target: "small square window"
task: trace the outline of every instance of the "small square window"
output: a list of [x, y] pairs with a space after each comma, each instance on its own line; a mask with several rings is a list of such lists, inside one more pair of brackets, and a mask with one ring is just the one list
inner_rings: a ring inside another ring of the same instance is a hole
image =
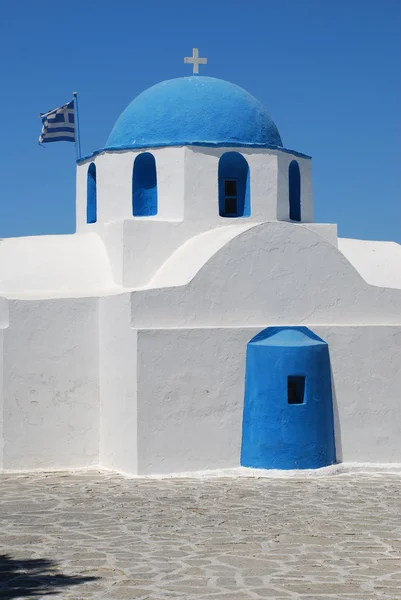
[[304, 404], [305, 384], [305, 376], [288, 376], [288, 404]]
[[236, 197], [237, 195], [237, 181], [235, 180], [225, 180], [224, 183], [224, 195], [227, 196], [232, 197]]
[[226, 197], [225, 200], [225, 207], [224, 205], [225, 210], [225, 214], [226, 216], [235, 215], [237, 214], [237, 200], [235, 197], [233, 198]]

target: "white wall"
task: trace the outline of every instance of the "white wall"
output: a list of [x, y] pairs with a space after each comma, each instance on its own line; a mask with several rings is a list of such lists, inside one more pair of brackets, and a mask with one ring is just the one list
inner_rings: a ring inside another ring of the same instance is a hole
[[[198, 224], [202, 223], [205, 228], [244, 222], [259, 222], [277, 219], [277, 151], [262, 149], [236, 148], [218, 148], [196, 147], [187, 147], [185, 162], [185, 220], [194, 221]], [[250, 176], [250, 191], [251, 213], [250, 217], [230, 219], [219, 216], [218, 199], [218, 166], [220, 157], [227, 152], [238, 152], [248, 161]]]
[[239, 462], [244, 385], [244, 353], [250, 330], [230, 329], [181, 329], [177, 330], [138, 331], [138, 474], [152, 474], [202, 469], [220, 468], [237, 466]]
[[401, 289], [401, 245], [395, 242], [381, 241], [374, 241], [340, 238], [338, 238], [338, 245], [339, 249], [367, 282], [371, 285]]
[[4, 402], [4, 349], [3, 336], [4, 330], [9, 326], [9, 313], [8, 302], [6, 298], [0, 297], [0, 469], [3, 469], [3, 441], [4, 437], [3, 430]]
[[[277, 150], [242, 148], [214, 148], [191, 146], [187, 147], [148, 149], [156, 158], [158, 185], [158, 215], [151, 217], [132, 217], [132, 168], [136, 156], [143, 151], [138, 150], [104, 153], [93, 158], [97, 171], [97, 187], [98, 221], [94, 224], [86, 224], [86, 204], [87, 170], [91, 160], [77, 166], [77, 231], [96, 231], [101, 235], [109, 253], [114, 281], [126, 287], [140, 287], [146, 285], [169, 256], [190, 238], [210, 229], [231, 225], [241, 226], [279, 219], [288, 220], [288, 165], [293, 155]], [[248, 162], [250, 173], [251, 217], [230, 219], [219, 216], [218, 201], [218, 167], [220, 156], [229, 151], [240, 152]], [[311, 160], [299, 158], [302, 180], [302, 201], [303, 221], [313, 221], [313, 207], [311, 183]], [[327, 237], [333, 237], [327, 227], [322, 229], [322, 234]]]
[[3, 334], [3, 331], [4, 330], [0, 329], [0, 471], [3, 467], [3, 445], [4, 433], [3, 429], [4, 403], [4, 387], [3, 383], [4, 375], [3, 371], [4, 359]]
[[0, 245], [0, 294], [16, 297], [27, 297], [36, 298], [85, 295], [97, 295], [101, 293], [112, 293], [116, 287], [108, 253], [101, 237], [95, 233], [66, 235], [34, 236], [3, 239]]
[[[77, 231], [90, 231], [101, 229], [104, 223], [122, 219], [133, 219], [140, 222], [192, 220], [202, 225], [202, 229], [228, 223], [226, 218], [218, 216], [218, 165], [220, 157], [227, 152], [240, 152], [248, 162], [250, 173], [251, 217], [245, 219], [260, 222], [279, 219], [288, 220], [289, 216], [288, 199], [288, 165], [294, 157], [299, 163], [301, 172], [302, 220], [313, 221], [313, 208], [311, 170], [311, 160], [277, 150], [227, 147], [223, 148], [190, 146], [186, 147], [156, 148], [145, 150], [133, 150], [117, 152], [105, 152], [77, 166]], [[136, 155], [148, 151], [154, 155], [156, 162], [158, 190], [158, 215], [151, 217], [132, 217], [132, 171]], [[97, 178], [97, 224], [86, 224], [86, 206], [87, 170], [91, 162], [95, 162]]]
[[292, 160], [297, 160], [300, 169], [301, 181], [301, 222], [314, 222], [314, 216], [313, 192], [312, 179], [312, 160], [307, 158], [302, 158], [292, 154], [281, 151], [278, 155], [278, 187], [277, 220], [289, 221], [289, 185], [288, 168]]
[[335, 404], [335, 420], [339, 421], [340, 425], [337, 429], [336, 442], [338, 459], [347, 462], [397, 462], [401, 460], [401, 326], [324, 327], [310, 326], [313, 330], [328, 343], [333, 375], [333, 392]]
[[[240, 456], [246, 345], [264, 327], [256, 328], [230, 328], [158, 330], [143, 330], [138, 332], [138, 465], [140, 474], [152, 474], [231, 467], [238, 467]], [[349, 462], [399, 462], [401, 453], [401, 413], [399, 409], [401, 382], [401, 327], [333, 327], [309, 326], [314, 332], [328, 342], [333, 372], [334, 411], [338, 460]]]
[[192, 245], [189, 253], [181, 258], [187, 273], [189, 262], [193, 262], [193, 279], [188, 285], [181, 287], [154, 289], [132, 292], [132, 321], [135, 328], [205, 326], [257, 326], [266, 322], [277, 325], [313, 322], [319, 324], [401, 324], [401, 290], [379, 288], [368, 285], [334, 245], [304, 226], [290, 223], [272, 222], [253, 227], [235, 237], [222, 248], [200, 269]]
[[[185, 148], [169, 148], [149, 149], [155, 158], [156, 162], [158, 190], [158, 215], [151, 217], [132, 217], [132, 181], [133, 167], [136, 156], [148, 150], [135, 150], [103, 153], [77, 166], [77, 206], [76, 211], [77, 231], [85, 231], [102, 230], [104, 224], [112, 221], [129, 218], [139, 221], [182, 220], [184, 211], [184, 162]], [[96, 166], [97, 188], [97, 223], [87, 224], [86, 220], [87, 184], [87, 170], [92, 161]]]
[[3, 424], [4, 444], [3, 467], [9, 469], [29, 469], [68, 468], [94, 465], [98, 463], [99, 446], [98, 325], [97, 299], [87, 298], [37, 301], [10, 301], [10, 325], [4, 336], [4, 420]]
[[99, 299], [100, 396], [100, 466], [129, 473], [137, 473], [137, 335], [130, 325], [130, 301], [129, 294]]

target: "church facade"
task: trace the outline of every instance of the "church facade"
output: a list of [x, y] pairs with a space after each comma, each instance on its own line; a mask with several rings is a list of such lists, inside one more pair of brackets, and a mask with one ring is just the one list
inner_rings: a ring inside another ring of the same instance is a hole
[[401, 463], [401, 245], [389, 242], [373, 242], [338, 238], [336, 225], [314, 223], [311, 157], [284, 147], [276, 126], [259, 101], [237, 85], [209, 77], [192, 76], [159, 83], [136, 97], [118, 119], [104, 148], [77, 162], [76, 234], [3, 239], [0, 244], [0, 469], [63, 469], [98, 466], [137, 476], [230, 468], [240, 466], [273, 469], [317, 468], [337, 463]]

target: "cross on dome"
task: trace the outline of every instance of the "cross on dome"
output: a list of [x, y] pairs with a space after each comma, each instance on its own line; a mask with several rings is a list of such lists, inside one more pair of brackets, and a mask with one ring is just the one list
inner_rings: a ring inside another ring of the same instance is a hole
[[207, 64], [208, 59], [206, 58], [200, 58], [199, 56], [199, 52], [198, 48], [193, 48], [193, 56], [191, 57], [185, 57], [184, 59], [184, 63], [189, 64], [193, 64], [193, 74], [199, 74], [199, 65], [202, 64]]

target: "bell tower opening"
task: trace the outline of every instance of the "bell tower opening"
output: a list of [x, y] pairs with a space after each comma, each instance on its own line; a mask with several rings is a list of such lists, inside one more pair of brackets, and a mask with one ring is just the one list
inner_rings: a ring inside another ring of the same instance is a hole
[[250, 196], [249, 173], [249, 167], [245, 158], [239, 152], [227, 152], [220, 157], [218, 169], [219, 197], [219, 215], [226, 218], [246, 217], [250, 216]]

